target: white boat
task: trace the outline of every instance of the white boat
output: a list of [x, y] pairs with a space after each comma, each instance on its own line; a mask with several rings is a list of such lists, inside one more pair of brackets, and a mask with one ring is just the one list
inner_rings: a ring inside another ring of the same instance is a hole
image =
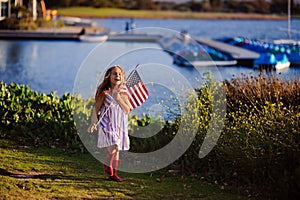
[[104, 34], [82, 34], [84, 35], [80, 35], [79, 38], [80, 41], [89, 42], [103, 42], [107, 40], [108, 39], [108, 35]]
[[287, 57], [286, 54], [277, 54], [275, 55], [271, 53], [260, 54], [262, 55], [259, 58], [259, 59], [254, 60], [254, 68], [256, 69], [275, 70], [281, 70], [286, 69], [290, 67], [290, 62]]
[[177, 59], [174, 57], [173, 63], [178, 65], [181, 66], [190, 66], [199, 67], [216, 66], [233, 66], [237, 64], [237, 61], [235, 60], [220, 61], [208, 60], [204, 60], [188, 61], [184, 59], [180, 59], [178, 56]]
[[298, 41], [290, 39], [280, 39], [276, 40], [273, 40], [273, 43], [279, 45], [300, 45], [300, 41]]
[[89, 27], [95, 27], [97, 24], [91, 20], [87, 19], [83, 19], [78, 17], [64, 17], [62, 16], [58, 18], [60, 19], [60, 20], [64, 22], [65, 25], [70, 26]]
[[276, 62], [275, 69], [277, 70], [281, 70], [286, 69], [290, 67], [290, 62], [278, 62], [277, 64]]

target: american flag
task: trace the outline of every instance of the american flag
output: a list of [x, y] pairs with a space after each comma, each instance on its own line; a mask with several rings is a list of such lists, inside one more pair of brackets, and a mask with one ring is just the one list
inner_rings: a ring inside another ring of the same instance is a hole
[[126, 86], [128, 90], [129, 99], [130, 103], [130, 110], [132, 110], [141, 105], [148, 99], [149, 95], [149, 93], [139, 75], [136, 69], [128, 76], [128, 79], [126, 83]]

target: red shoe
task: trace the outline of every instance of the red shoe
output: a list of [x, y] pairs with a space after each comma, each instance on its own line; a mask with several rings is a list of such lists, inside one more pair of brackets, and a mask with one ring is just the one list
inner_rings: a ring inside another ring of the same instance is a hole
[[113, 176], [113, 171], [112, 167], [108, 166], [104, 164], [104, 170], [107, 174], [111, 176], [112, 174]]
[[114, 160], [112, 167], [113, 165], [113, 175], [109, 177], [109, 179], [115, 181], [120, 182], [123, 180], [121, 178], [117, 176], [117, 172], [119, 163], [119, 160]]
[[113, 181], [120, 182], [123, 180], [115, 174], [109, 177], [109, 179]]

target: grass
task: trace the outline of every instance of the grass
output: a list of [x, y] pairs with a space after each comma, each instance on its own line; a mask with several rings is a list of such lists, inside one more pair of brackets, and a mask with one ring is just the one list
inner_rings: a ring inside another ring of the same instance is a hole
[[100, 199], [106, 198], [129, 199], [213, 199], [247, 199], [246, 197], [235, 194], [228, 188], [222, 189], [217, 185], [208, 183], [191, 177], [187, 177], [177, 174], [163, 173], [163, 171], [143, 174], [132, 174], [121, 172], [118, 174], [124, 178], [123, 182], [115, 182], [109, 181], [103, 171], [102, 164], [91, 156], [90, 154], [74, 153], [67, 152], [62, 149], [52, 148], [35, 148], [23, 146], [19, 146], [15, 143], [9, 140], [2, 140], [0, 142], [0, 199]]
[[64, 16], [73, 16], [87, 18], [171, 18], [178, 19], [180, 18], [185, 19], [189, 18], [190, 19], [254, 19], [252, 20], [259, 19], [285, 20], [286, 20], [288, 16], [282, 16], [270, 14], [266, 15], [267, 14], [247, 13], [219, 13], [197, 12], [189, 12], [167, 11], [140, 10], [129, 10], [113, 8], [104, 8], [82, 7], [72, 7], [68, 8], [62, 8], [58, 9], [59, 15]]

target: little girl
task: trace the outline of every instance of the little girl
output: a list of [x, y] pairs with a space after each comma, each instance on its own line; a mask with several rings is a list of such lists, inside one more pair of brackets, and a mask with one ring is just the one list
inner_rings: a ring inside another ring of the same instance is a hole
[[[121, 181], [121, 178], [117, 176], [117, 172], [119, 161], [119, 151], [129, 150], [128, 123], [128, 114], [130, 110], [126, 87], [124, 86], [125, 74], [123, 70], [120, 66], [114, 65], [106, 71], [103, 82], [98, 86], [95, 98], [95, 103], [92, 115], [91, 124], [88, 131], [93, 132], [93, 130], [98, 129], [98, 133], [99, 133], [97, 146], [100, 148], [106, 148], [107, 152], [107, 156], [104, 163], [104, 168], [105, 172], [109, 174], [109, 179], [115, 181]], [[100, 123], [96, 125], [99, 119]]]

